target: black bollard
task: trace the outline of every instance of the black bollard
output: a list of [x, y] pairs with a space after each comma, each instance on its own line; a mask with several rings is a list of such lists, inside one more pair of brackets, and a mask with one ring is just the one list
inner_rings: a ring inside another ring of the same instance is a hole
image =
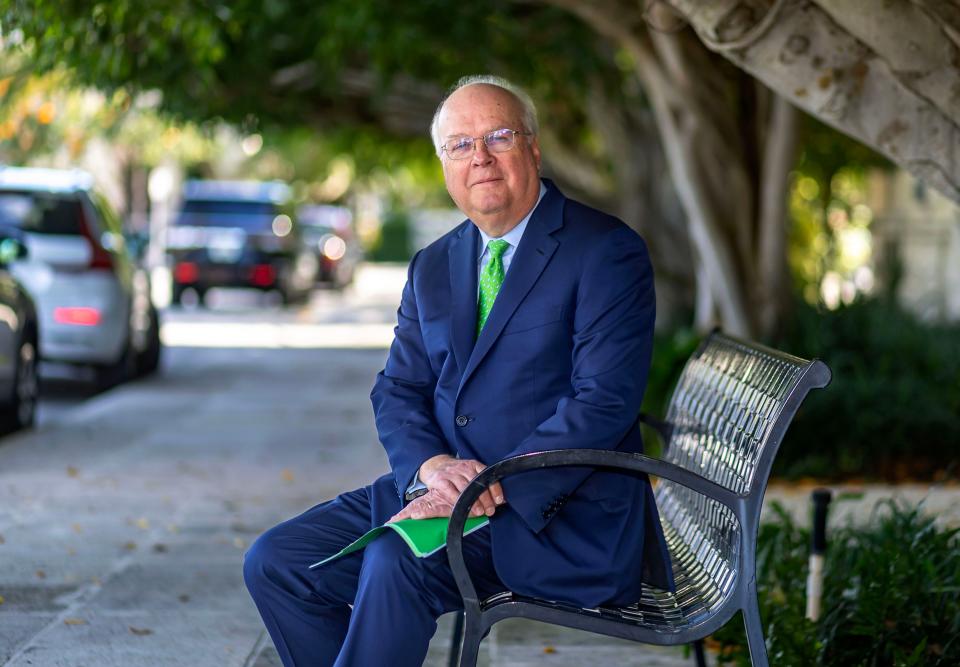
[[828, 507], [831, 501], [832, 495], [829, 489], [818, 488], [812, 492], [813, 512], [813, 525], [806, 594], [807, 593], [806, 617], [812, 621], [817, 621], [820, 615], [823, 586], [823, 569], [824, 555], [827, 547], [826, 530]]

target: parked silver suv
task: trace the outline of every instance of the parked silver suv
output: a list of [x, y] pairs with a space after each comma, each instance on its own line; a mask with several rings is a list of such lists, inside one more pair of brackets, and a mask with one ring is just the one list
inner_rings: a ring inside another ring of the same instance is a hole
[[0, 227], [16, 227], [22, 231], [28, 255], [11, 263], [10, 272], [24, 285], [36, 304], [39, 317], [39, 355], [41, 360], [93, 366], [99, 386], [108, 387], [136, 375], [153, 372], [158, 367], [161, 351], [158, 314], [151, 301], [149, 275], [127, 251], [120, 222], [106, 200], [94, 189], [92, 176], [84, 171], [0, 167]]

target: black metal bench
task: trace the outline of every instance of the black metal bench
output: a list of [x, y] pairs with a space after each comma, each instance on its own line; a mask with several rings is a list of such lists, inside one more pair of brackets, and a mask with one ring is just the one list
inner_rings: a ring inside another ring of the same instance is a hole
[[[765, 667], [768, 663], [756, 592], [756, 539], [763, 497], [774, 457], [796, 411], [810, 390], [827, 386], [832, 373], [820, 360], [809, 361], [716, 332], [707, 337], [687, 362], [672, 396], [664, 422], [646, 418], [662, 434], [666, 449], [661, 460], [637, 454], [582, 449], [549, 451], [514, 457], [489, 466], [463, 491], [452, 513], [447, 542], [449, 560], [465, 606], [460, 666], [475, 666], [481, 639], [493, 624], [508, 617], [520, 617], [656, 645], [676, 645], [697, 642], [723, 626], [738, 610], [742, 610], [752, 662]], [[671, 558], [677, 593], [647, 587], [636, 604], [617, 608], [583, 609], [506, 592], [479, 601], [462, 556], [462, 533], [469, 509], [488, 485], [506, 476], [531, 470], [559, 466], [588, 466], [631, 474], [649, 474], [658, 478], [655, 494]]]

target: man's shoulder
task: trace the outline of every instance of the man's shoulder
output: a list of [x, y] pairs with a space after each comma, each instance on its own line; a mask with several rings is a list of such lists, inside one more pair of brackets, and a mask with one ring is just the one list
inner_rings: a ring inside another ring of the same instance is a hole
[[639, 238], [637, 232], [617, 217], [570, 198], [566, 198], [564, 209], [564, 227], [573, 235], [583, 238], [589, 242], [599, 242], [606, 238]]

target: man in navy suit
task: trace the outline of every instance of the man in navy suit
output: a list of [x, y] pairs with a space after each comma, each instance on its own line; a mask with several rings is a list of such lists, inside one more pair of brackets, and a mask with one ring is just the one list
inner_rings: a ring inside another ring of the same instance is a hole
[[[343, 494], [267, 531], [250, 549], [243, 564], [246, 583], [285, 665], [397, 666], [422, 664], [439, 615], [462, 607], [444, 551], [421, 560], [390, 530], [361, 551], [310, 571], [309, 567], [387, 520], [448, 516], [461, 490], [487, 465], [512, 455], [561, 448], [592, 448], [639, 452], [643, 449], [637, 419], [649, 368], [655, 312], [653, 274], [644, 241], [621, 221], [566, 198], [550, 181], [541, 179], [537, 118], [529, 96], [499, 78], [476, 77], [462, 80], [437, 110], [431, 130], [450, 196], [469, 219], [413, 257], [401, 301], [394, 343], [371, 394], [379, 435], [393, 471], [367, 487]], [[527, 472], [490, 487], [471, 511], [491, 517], [490, 525], [464, 538], [465, 557], [481, 597], [505, 590], [589, 607], [638, 601], [642, 582], [672, 589], [667, 555], [649, 482], [614, 473], [571, 468]]]

